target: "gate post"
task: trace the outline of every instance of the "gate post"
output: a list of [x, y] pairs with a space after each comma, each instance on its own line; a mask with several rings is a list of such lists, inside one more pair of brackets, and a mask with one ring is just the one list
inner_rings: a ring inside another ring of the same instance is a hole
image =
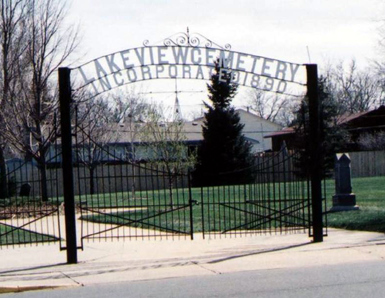
[[318, 77], [317, 64], [306, 64], [307, 78], [307, 94], [309, 102], [310, 140], [311, 178], [311, 189], [312, 211], [313, 242], [323, 242], [322, 196], [322, 180], [321, 171], [322, 167], [321, 152], [322, 147], [321, 116], [320, 103], [318, 95]]
[[62, 165], [63, 177], [64, 210], [65, 214], [66, 241], [67, 261], [68, 264], [77, 264], [77, 252], [76, 229], [75, 204], [74, 199], [73, 167], [72, 160], [72, 139], [70, 106], [72, 101], [71, 94], [70, 69], [62, 66], [59, 70], [59, 92], [61, 128]]

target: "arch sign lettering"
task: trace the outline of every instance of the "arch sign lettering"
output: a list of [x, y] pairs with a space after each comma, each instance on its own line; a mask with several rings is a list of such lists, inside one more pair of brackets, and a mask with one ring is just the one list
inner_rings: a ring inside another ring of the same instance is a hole
[[233, 82], [239, 85], [280, 93], [286, 93], [293, 89], [295, 85], [304, 85], [305, 70], [304, 65], [233, 51], [230, 45], [220, 46], [212, 41], [197, 33], [192, 34], [188, 33], [179, 33], [165, 39], [159, 45], [150, 45], [148, 41], [144, 42], [142, 47], [128, 49], [100, 57], [71, 70], [71, 75], [75, 78], [79, 88], [88, 87], [90, 93], [96, 95], [124, 85], [148, 80], [165, 79], [184, 79], [209, 80], [214, 70], [214, 61], [218, 60], [221, 67], [220, 75], [231, 70]]

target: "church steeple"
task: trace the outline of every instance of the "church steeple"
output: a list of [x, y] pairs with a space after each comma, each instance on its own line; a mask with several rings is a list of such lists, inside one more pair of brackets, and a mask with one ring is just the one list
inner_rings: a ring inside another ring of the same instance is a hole
[[182, 119], [183, 119], [180, 105], [178, 97], [177, 79], [175, 79], [175, 101], [173, 111], [173, 121], [182, 121]]
[[173, 121], [181, 121], [183, 119], [181, 111], [181, 109], [178, 97], [176, 95], [173, 111]]

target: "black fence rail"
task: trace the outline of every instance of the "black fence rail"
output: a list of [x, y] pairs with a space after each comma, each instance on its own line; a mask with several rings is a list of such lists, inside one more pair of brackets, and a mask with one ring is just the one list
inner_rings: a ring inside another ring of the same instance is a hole
[[[285, 147], [279, 152], [264, 154], [257, 157], [253, 167], [235, 172], [219, 174], [213, 181], [231, 181], [233, 177], [246, 170], [253, 178], [248, 184], [192, 187], [190, 173], [187, 166], [171, 167], [163, 161], [135, 162], [130, 156], [105, 142], [97, 142], [87, 130], [87, 125], [80, 124], [74, 125], [73, 144], [73, 176], [76, 230], [78, 247], [83, 248], [85, 241], [103, 241], [117, 239], [166, 239], [171, 238], [194, 239], [194, 234], [199, 233], [206, 237], [217, 237], [243, 235], [296, 233], [300, 232], [312, 235], [312, 217], [310, 183], [298, 166], [299, 153], [287, 151]], [[59, 135], [48, 152], [43, 176], [41, 165], [23, 161], [13, 161], [8, 168], [7, 176], [8, 186], [8, 197], [0, 200], [0, 245], [17, 245], [29, 243], [58, 242], [61, 249], [66, 249], [67, 240], [63, 233], [65, 225], [61, 144]]]
[[[308, 179], [303, 178], [295, 164], [296, 156], [288, 154], [286, 150], [258, 158], [256, 164], [253, 168], [254, 182], [246, 185], [226, 185], [201, 188], [201, 207], [203, 231], [204, 235], [213, 235], [217, 237], [227, 235], [266, 234], [280, 234], [298, 232], [309, 233], [310, 225], [310, 187]], [[239, 173], [227, 173], [224, 175], [236, 175]]]
[[74, 170], [75, 202], [78, 207], [81, 247], [85, 241], [128, 238], [141, 239], [146, 238], [193, 237], [193, 223], [191, 216], [192, 201], [190, 195], [188, 173], [182, 168], [177, 168], [173, 165], [159, 162], [142, 162], [136, 161], [126, 147], [108, 143], [102, 137], [103, 133], [96, 137], [95, 127], [89, 123], [79, 121], [75, 127], [74, 148]]
[[[242, 235], [305, 233], [312, 235], [310, 188], [309, 180], [303, 177], [296, 165], [297, 154], [283, 150], [272, 154], [258, 157], [252, 171], [254, 179], [252, 183], [240, 185], [225, 185], [201, 187], [192, 187], [190, 183], [191, 179], [188, 170], [169, 172], [165, 166], [148, 163], [131, 163], [126, 160], [94, 163], [91, 175], [90, 168], [75, 155], [74, 162], [76, 220], [78, 240], [82, 248], [85, 241], [103, 241], [117, 239], [165, 239], [172, 238], [193, 239], [195, 234], [199, 233], [206, 237], [218, 237]], [[36, 165], [29, 162], [19, 163], [8, 171], [10, 196], [0, 200], [0, 245], [11, 245], [59, 241], [61, 249], [65, 247], [64, 226], [64, 201], [60, 187], [62, 183], [62, 168], [52, 166], [47, 169], [46, 182], [49, 196], [47, 201], [42, 200], [41, 187], [41, 176]], [[117, 154], [112, 147], [100, 146], [102, 150], [111, 155]], [[60, 151], [58, 153], [53, 160], [60, 160]], [[238, 174], [238, 172], [222, 174], [230, 176]]]
[[79, 219], [81, 223], [80, 239], [83, 245], [83, 240], [133, 238], [153, 238], [184, 237], [193, 238], [194, 233], [201, 233], [205, 235], [224, 235], [301, 232], [309, 232], [310, 218], [310, 203], [309, 180], [304, 178], [297, 166], [298, 156], [284, 148], [279, 152], [258, 156], [253, 167], [235, 172], [219, 174], [215, 179], [206, 179], [210, 181], [232, 181], [236, 175], [242, 175], [244, 170], [252, 179], [251, 183], [240, 185], [227, 185], [200, 187], [191, 187], [191, 179], [186, 166], [173, 167], [172, 161], [165, 162], [161, 160], [144, 163], [130, 161], [124, 153], [115, 146], [110, 146], [104, 142], [96, 142], [93, 138], [89, 123], [79, 123], [76, 127], [74, 150], [74, 181], [76, 197], [75, 202], [78, 207]]
[[[59, 243], [61, 247], [66, 245], [62, 236], [62, 227], [61, 222], [64, 221], [63, 212], [63, 199], [60, 195], [62, 187], [60, 183], [62, 174], [59, 166], [52, 167], [53, 162], [60, 153], [52, 150], [47, 154], [47, 158], [44, 163], [39, 164], [35, 161], [27, 161], [19, 159], [11, 159], [6, 161], [6, 167], [7, 171], [5, 176], [7, 183], [7, 187], [4, 198], [0, 198], [0, 246], [10, 246], [32, 244], [36, 244], [46, 242], [55, 242]], [[52, 148], [58, 148], [53, 145]]]
[[[193, 223], [191, 210], [194, 205], [188, 184], [188, 175], [183, 173], [173, 173], [171, 178], [164, 167], [160, 167], [144, 165], [130, 165], [135, 168], [133, 176], [132, 171], [124, 172], [128, 165], [124, 163], [120, 165], [114, 164], [106, 164], [102, 166], [109, 174], [107, 178], [104, 171], [99, 171], [101, 177], [96, 173], [94, 179], [99, 182], [108, 179], [115, 182], [120, 181], [119, 191], [116, 191], [116, 186], [109, 183], [101, 183], [97, 182], [98, 186], [94, 193], [84, 192], [76, 198], [76, 202], [79, 207], [81, 226], [81, 240], [109, 239], [132, 238], [165, 238], [174, 237], [193, 238]], [[78, 171], [84, 170], [79, 167]], [[86, 178], [83, 182], [88, 183]]]

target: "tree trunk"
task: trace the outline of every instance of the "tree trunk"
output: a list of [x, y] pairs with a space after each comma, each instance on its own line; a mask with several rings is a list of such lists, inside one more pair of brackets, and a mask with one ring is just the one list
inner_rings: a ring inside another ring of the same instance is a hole
[[133, 160], [131, 164], [132, 166], [132, 182], [131, 189], [132, 195], [132, 199], [134, 199], [136, 195], [135, 193], [136, 189], [136, 168], [135, 170], [136, 165], [134, 161]]
[[172, 174], [170, 174], [169, 177], [169, 182], [170, 198], [170, 206], [173, 207], [173, 185], [174, 179]]
[[4, 152], [2, 147], [0, 147], [0, 199], [3, 199], [8, 197], [8, 193], [7, 176], [7, 171], [5, 159]]
[[89, 169], [90, 177], [90, 193], [91, 195], [95, 194], [94, 176], [94, 172], [95, 168], [94, 167], [90, 167]]
[[48, 201], [48, 197], [47, 178], [47, 172], [45, 160], [38, 166], [38, 167], [40, 174], [40, 179], [41, 197], [43, 202], [47, 202]]

